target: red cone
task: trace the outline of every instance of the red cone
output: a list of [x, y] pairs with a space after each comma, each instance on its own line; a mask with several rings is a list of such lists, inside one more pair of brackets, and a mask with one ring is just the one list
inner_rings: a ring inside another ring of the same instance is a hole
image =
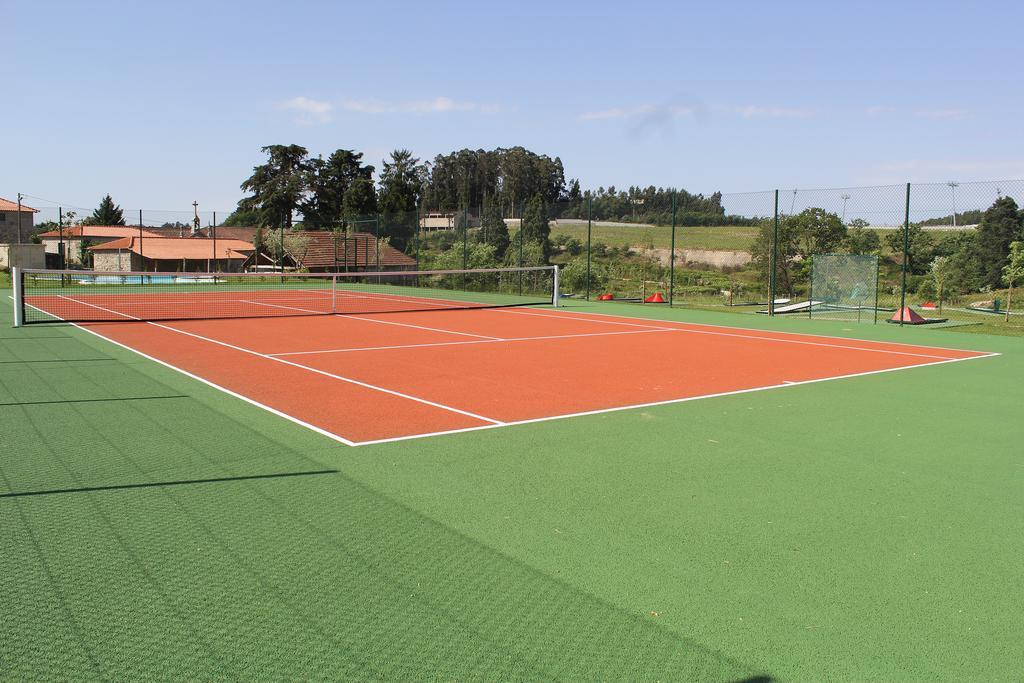
[[656, 292], [649, 296], [644, 299], [644, 303], [665, 303], [665, 300], [660, 292]]
[[910, 324], [914, 325], [927, 323], [927, 320], [908, 306], [903, 308], [895, 313], [890, 319], [889, 322], [897, 323], [902, 321], [905, 324]]

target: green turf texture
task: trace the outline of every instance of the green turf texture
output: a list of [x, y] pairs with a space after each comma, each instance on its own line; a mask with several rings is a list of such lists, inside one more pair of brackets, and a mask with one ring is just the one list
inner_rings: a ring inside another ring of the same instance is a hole
[[[1024, 340], [931, 330], [569, 302], [573, 309], [998, 351], [1002, 356], [777, 390], [369, 447], [348, 448], [69, 326], [0, 327], [0, 654], [0, 679], [304, 679], [845, 680], [1018, 680], [1021, 674], [1024, 535], [1024, 462], [1021, 425]], [[672, 366], [685, 352], [678, 357], [622, 359]]]

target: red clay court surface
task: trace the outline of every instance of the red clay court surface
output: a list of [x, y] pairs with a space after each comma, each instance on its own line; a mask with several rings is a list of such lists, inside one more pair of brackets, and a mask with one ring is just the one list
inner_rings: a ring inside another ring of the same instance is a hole
[[622, 317], [560, 309], [512, 308], [506, 309], [438, 310], [398, 313], [147, 322], [82, 323], [80, 327], [352, 446], [703, 398], [984, 357], [989, 353]]

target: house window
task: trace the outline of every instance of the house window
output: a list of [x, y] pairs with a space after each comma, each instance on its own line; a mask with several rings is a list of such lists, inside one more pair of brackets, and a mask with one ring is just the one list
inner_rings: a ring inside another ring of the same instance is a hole
[[6, 213], [0, 213], [0, 224], [5, 223], [6, 223], [7, 218]]

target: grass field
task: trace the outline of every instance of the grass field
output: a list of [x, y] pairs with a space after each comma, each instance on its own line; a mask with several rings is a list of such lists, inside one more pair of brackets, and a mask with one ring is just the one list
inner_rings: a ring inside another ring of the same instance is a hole
[[[1019, 680], [1024, 595], [1019, 591], [1024, 544], [1024, 470], [1020, 432], [1024, 339], [882, 325], [868, 326], [622, 305], [612, 313], [999, 352], [997, 357], [734, 396], [352, 449], [69, 326], [0, 327], [0, 588], [6, 607], [0, 626], [0, 679], [310, 678], [676, 680]], [[609, 307], [569, 301], [572, 310], [609, 312]], [[623, 363], [674, 363], [674, 358], [623, 358]], [[0, 315], [10, 317], [9, 299], [3, 296]]]
[[[694, 249], [749, 251], [758, 231], [758, 227], [744, 226], [678, 226], [676, 236], [677, 248]], [[594, 224], [591, 229], [593, 242], [602, 242], [609, 246], [625, 245], [669, 249], [671, 242], [671, 228], [666, 226], [634, 226]], [[552, 239], [560, 233], [587, 243], [587, 223], [563, 223], [551, 225]], [[883, 239], [895, 230], [877, 229], [877, 233]]]

